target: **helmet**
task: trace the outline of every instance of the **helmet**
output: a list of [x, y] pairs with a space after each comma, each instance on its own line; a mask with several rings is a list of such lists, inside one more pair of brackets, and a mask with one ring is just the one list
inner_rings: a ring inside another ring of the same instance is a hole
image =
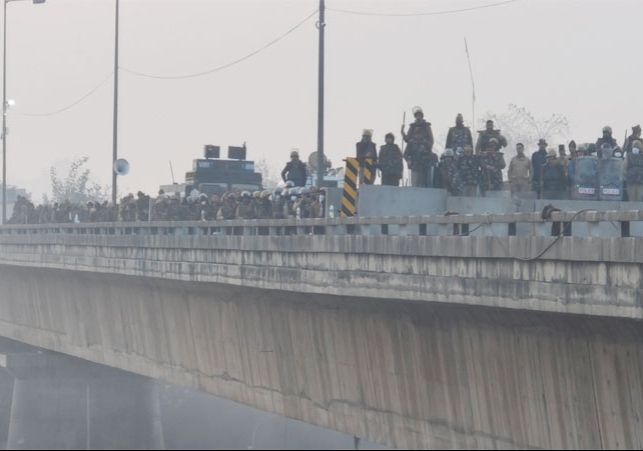
[[247, 198], [251, 197], [251, 193], [248, 191], [244, 191], [241, 193], [241, 197], [243, 198]]
[[252, 195], [253, 198], [259, 198], [261, 195], [261, 191], [254, 191]]
[[227, 195], [227, 199], [230, 200], [236, 200], [236, 195], [234, 193], [230, 193]]
[[290, 180], [286, 182], [286, 188], [291, 188], [295, 186], [294, 182]]
[[310, 194], [310, 189], [307, 187], [300, 187], [299, 190], [299, 194], [302, 195], [306, 195]]
[[279, 187], [275, 189], [273, 193], [277, 196], [282, 194], [282, 188], [279, 188]]
[[296, 150], [292, 150], [290, 154], [291, 159], [293, 157], [297, 157], [298, 159], [299, 155], [299, 152]]
[[443, 156], [446, 157], [454, 157], [454, 151], [451, 149], [449, 148], [445, 150]]
[[291, 196], [297, 196], [299, 193], [299, 189], [295, 187], [291, 188], [290, 187], [289, 194]]
[[263, 199], [268, 198], [271, 194], [269, 190], [265, 190], [260, 193], [260, 197]]

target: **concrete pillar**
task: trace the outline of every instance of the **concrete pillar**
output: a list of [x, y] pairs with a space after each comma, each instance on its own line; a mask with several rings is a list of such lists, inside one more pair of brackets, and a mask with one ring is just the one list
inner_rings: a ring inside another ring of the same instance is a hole
[[7, 449], [163, 449], [160, 412], [156, 381], [140, 376], [58, 354], [44, 353], [11, 357], [8, 366], [15, 377]]
[[10, 419], [11, 407], [13, 394], [14, 378], [8, 371], [0, 368], [0, 449], [6, 449]]

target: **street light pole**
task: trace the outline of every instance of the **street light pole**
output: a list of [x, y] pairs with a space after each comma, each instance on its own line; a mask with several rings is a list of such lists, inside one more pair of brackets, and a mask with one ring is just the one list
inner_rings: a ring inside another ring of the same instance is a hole
[[113, 119], [113, 157], [111, 166], [112, 178], [112, 202], [113, 206], [117, 206], [117, 180], [118, 176], [113, 166], [118, 158], [118, 83], [119, 45], [119, 0], [115, 0], [115, 35], [114, 68], [114, 96]]
[[318, 79], [318, 129], [317, 152], [318, 161], [317, 164], [317, 186], [322, 188], [324, 178], [325, 168], [324, 145], [324, 61], [325, 39], [325, 0], [320, 0], [319, 9], [319, 19], [317, 26], [319, 30]]
[[3, 108], [2, 127], [2, 164], [3, 168], [2, 179], [2, 222], [3, 226], [7, 222], [6, 215], [7, 209], [6, 205], [7, 201], [6, 190], [6, 177], [7, 173], [6, 168], [6, 140], [7, 142], [6, 133], [7, 129], [6, 124], [7, 108], [6, 85], [6, 65], [7, 27], [7, 8], [8, 0], [3, 0], [3, 19], [4, 23], [3, 28], [3, 85], [2, 108]]
[[[6, 94], [6, 86], [7, 73], [6, 69], [7, 43], [7, 4], [13, 1], [22, 1], [20, 0], [3, 0], [3, 75], [2, 116], [2, 131], [1, 135], [2, 141], [2, 165], [3, 169], [2, 174], [2, 223], [3, 225], [7, 223], [7, 211], [6, 178], [7, 176], [6, 163], [7, 128], [6, 123], [8, 106], [8, 102]], [[32, 0], [32, 4], [40, 4], [45, 3], [45, 0]]]

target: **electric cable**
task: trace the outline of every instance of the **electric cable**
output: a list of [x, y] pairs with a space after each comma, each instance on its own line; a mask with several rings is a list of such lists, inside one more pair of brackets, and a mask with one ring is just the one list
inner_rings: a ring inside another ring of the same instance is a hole
[[76, 106], [88, 98], [102, 87], [105, 83], [111, 79], [114, 73], [112, 72], [103, 80], [93, 88], [86, 94], [79, 99], [72, 103], [64, 107], [54, 111], [43, 113], [24, 112], [14, 108], [11, 109], [18, 114], [25, 116], [36, 117], [52, 116], [66, 111]]
[[119, 67], [119, 70], [134, 75], [148, 78], [169, 80], [172, 79], [182, 79], [193, 78], [211, 74], [233, 66], [246, 60], [269, 48], [292, 33], [299, 28], [316, 14], [319, 13], [317, 9], [303, 20], [283, 34], [256, 50], [244, 56], [224, 65], [205, 71], [196, 73], [173, 76], [167, 76], [150, 74], [131, 70], [124, 67]]
[[452, 14], [477, 10], [501, 6], [508, 4], [517, 2], [519, 0], [506, 0], [504, 1], [491, 4], [472, 7], [454, 10], [420, 13], [379, 13], [365, 12], [328, 7], [325, 9], [340, 13], [358, 15], [388, 17], [403, 17], [424, 16], [428, 16]]
[[[573, 216], [571, 220], [566, 222], [565, 226], [561, 232], [552, 243], [545, 247], [545, 249], [536, 256], [528, 258], [515, 256], [510, 255], [510, 253], [504, 244], [495, 233], [491, 227], [493, 237], [495, 238], [508, 256], [508, 257], [519, 261], [528, 262], [535, 261], [539, 259], [548, 251], [563, 237], [565, 232], [571, 224], [580, 214], [592, 211], [593, 212], [598, 211], [594, 209], [586, 209], [579, 211]], [[493, 225], [489, 218], [489, 214], [487, 214], [487, 225]]]

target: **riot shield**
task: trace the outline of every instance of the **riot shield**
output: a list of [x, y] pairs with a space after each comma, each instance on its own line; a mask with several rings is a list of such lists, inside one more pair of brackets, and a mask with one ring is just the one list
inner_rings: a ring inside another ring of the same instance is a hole
[[599, 160], [599, 181], [600, 185], [599, 198], [602, 200], [621, 201], [623, 197], [623, 160], [619, 158], [611, 158], [607, 159]]
[[574, 159], [570, 162], [569, 172], [571, 181], [571, 198], [574, 200], [599, 200], [599, 187], [598, 164], [599, 160], [595, 157], [591, 156], [582, 156]]

